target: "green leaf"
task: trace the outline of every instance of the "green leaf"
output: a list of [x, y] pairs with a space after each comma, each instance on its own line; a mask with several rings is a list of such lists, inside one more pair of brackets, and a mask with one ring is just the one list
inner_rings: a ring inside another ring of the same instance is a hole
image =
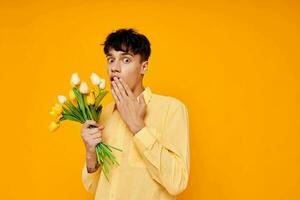
[[96, 112], [95, 107], [90, 105], [89, 107], [94, 120], [98, 122], [98, 116]]
[[61, 114], [65, 115], [69, 115], [75, 118], [80, 121], [81, 121], [77, 116], [73, 115], [71, 111], [64, 107], [63, 108], [63, 113]]
[[83, 114], [84, 119], [87, 120], [88, 120], [88, 119], [85, 108], [85, 102], [83, 97], [83, 93], [82, 95], [79, 90], [75, 87], [73, 87], [73, 91], [76, 97], [78, 104], [78, 106]]
[[98, 122], [100, 117], [101, 116], [102, 110], [102, 105], [100, 105], [96, 110], [97, 115], [96, 119], [97, 119]]
[[96, 147], [97, 160], [99, 164], [100, 163], [101, 165], [101, 160], [99, 154], [100, 156], [99, 149]]
[[93, 118], [93, 116], [90, 110], [88, 105], [87, 104], [85, 105], [88, 116], [89, 119], [95, 120], [97, 119]]
[[70, 101], [66, 101], [65, 104], [69, 110], [72, 114], [72, 115], [77, 117], [83, 124], [85, 120], [84, 119], [82, 115], [77, 109]]
[[98, 151], [98, 155], [99, 159], [102, 163], [104, 162], [104, 158], [103, 158], [102, 154], [101, 150], [102, 151], [100, 147], [96, 146], [98, 147], [96, 147]]
[[103, 143], [104, 148], [105, 148], [111, 152], [113, 151], [107, 146], [107, 145]]
[[103, 164], [103, 171], [105, 176], [108, 181], [109, 181], [108, 174], [108, 169], [107, 164], [105, 161]]
[[106, 148], [104, 145], [102, 147], [104, 148], [102, 148], [106, 156], [109, 157], [110, 160], [114, 161], [115, 160], [115, 156], [107, 149]]
[[118, 148], [112, 146], [108, 144], [104, 144], [107, 146], [114, 149], [122, 152], [122, 150]]
[[65, 114], [63, 114], [63, 118], [62, 116], [61, 120], [67, 120], [76, 121], [81, 123], [81, 121], [75, 117], [71, 115]]
[[108, 92], [109, 91], [104, 90], [100, 90], [100, 91], [95, 100], [95, 104], [96, 108], [98, 108], [102, 100], [106, 95]]

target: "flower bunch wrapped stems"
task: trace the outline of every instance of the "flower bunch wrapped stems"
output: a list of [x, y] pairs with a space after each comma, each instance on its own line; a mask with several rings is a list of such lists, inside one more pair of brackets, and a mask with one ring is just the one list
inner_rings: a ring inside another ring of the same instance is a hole
[[[49, 131], [52, 132], [56, 130], [60, 126], [63, 121], [68, 120], [78, 122], [84, 124], [88, 120], [93, 120], [98, 122], [101, 115], [102, 109], [102, 101], [108, 92], [105, 88], [105, 80], [100, 78], [96, 73], [91, 73], [90, 79], [93, 85], [90, 90], [88, 85], [86, 81], [81, 81], [79, 76], [76, 72], [71, 75], [71, 85], [72, 87], [69, 92], [69, 98], [63, 95], [57, 95], [58, 102], [52, 108], [49, 114], [53, 117], [53, 121], [49, 124]], [[108, 176], [109, 174], [109, 166], [115, 164], [119, 165], [116, 158], [113, 154], [113, 150], [123, 151], [120, 149], [112, 146], [101, 141], [96, 147], [97, 160], [107, 180], [109, 180]], [[94, 125], [90, 125], [89, 128], [94, 128]]]

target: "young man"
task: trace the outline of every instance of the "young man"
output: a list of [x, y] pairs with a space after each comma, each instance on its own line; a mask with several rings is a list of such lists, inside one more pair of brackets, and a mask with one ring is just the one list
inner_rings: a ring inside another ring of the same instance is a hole
[[[152, 93], [149, 87], [143, 87], [143, 78], [148, 66], [148, 60], [151, 50], [148, 38], [132, 29], [120, 29], [108, 35], [104, 44], [104, 52], [107, 58], [107, 71], [110, 78], [111, 90], [114, 100], [104, 108], [98, 123], [89, 120], [82, 126], [81, 135], [86, 148], [86, 159], [82, 174], [82, 181], [87, 191], [95, 193], [95, 200], [163, 200], [176, 199], [177, 195], [187, 188], [190, 168], [189, 137], [189, 120], [186, 106], [179, 100], [169, 96], [164, 96]], [[101, 141], [122, 149], [122, 152], [112, 151], [120, 165], [112, 165], [109, 170], [109, 181], [107, 181], [97, 162], [95, 147]], [[94, 125], [98, 128], [88, 128], [89, 125]]]

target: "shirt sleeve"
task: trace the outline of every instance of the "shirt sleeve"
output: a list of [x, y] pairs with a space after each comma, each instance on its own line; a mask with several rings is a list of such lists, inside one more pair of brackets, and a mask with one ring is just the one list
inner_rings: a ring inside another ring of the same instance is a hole
[[[187, 110], [184, 104], [180, 104], [170, 111], [166, 116], [165, 127], [160, 134], [158, 129], [146, 126], [134, 135], [133, 139], [135, 144], [143, 159], [152, 178], [158, 182], [172, 195], [177, 195], [187, 188], [190, 170], [189, 129], [189, 119]], [[156, 136], [160, 135], [160, 137]]]
[[101, 170], [101, 169], [100, 165], [97, 170], [95, 172], [89, 173], [88, 173], [86, 165], [86, 163], [85, 162], [82, 172], [82, 180], [84, 187], [88, 192], [95, 193], [98, 183]]

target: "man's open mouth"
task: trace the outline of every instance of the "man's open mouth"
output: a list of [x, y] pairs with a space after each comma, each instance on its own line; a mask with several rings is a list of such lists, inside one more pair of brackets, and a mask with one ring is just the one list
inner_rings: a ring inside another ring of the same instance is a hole
[[114, 79], [114, 77], [117, 77], [119, 80], [119, 77], [118, 76], [112, 76], [110, 79], [110, 81], [113, 81]]

